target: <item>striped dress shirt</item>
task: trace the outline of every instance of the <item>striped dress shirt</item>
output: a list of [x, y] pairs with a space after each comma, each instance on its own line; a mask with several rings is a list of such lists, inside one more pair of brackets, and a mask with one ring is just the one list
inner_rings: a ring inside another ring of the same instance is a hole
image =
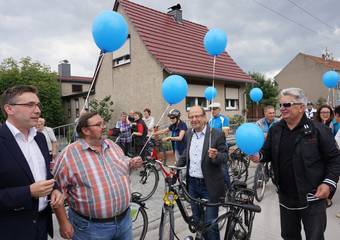
[[123, 153], [120, 147], [108, 139], [102, 141], [102, 152], [99, 152], [89, 145], [82, 139], [79, 140], [67, 146], [57, 158], [53, 171], [56, 179], [62, 190], [67, 196], [67, 201], [70, 207], [79, 213], [85, 216], [102, 219], [114, 217], [127, 209], [130, 201], [129, 172], [129, 160]]

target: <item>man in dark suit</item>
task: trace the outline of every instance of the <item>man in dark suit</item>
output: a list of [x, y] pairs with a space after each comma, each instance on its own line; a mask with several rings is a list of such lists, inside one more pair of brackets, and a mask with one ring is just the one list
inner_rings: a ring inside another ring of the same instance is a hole
[[[205, 111], [202, 107], [196, 106], [190, 108], [188, 115], [192, 129], [189, 129], [186, 134], [187, 140], [187, 147], [177, 163], [177, 166], [187, 166], [187, 182], [189, 194], [195, 198], [202, 198], [207, 199], [211, 202], [218, 202], [221, 198], [225, 196], [225, 189], [223, 168], [223, 164], [227, 157], [227, 149], [223, 132], [212, 129], [207, 125], [207, 119]], [[211, 240], [220, 239], [218, 225], [215, 225], [204, 234], [204, 239]], [[218, 207], [207, 207], [205, 214], [205, 222], [210, 222], [218, 216]], [[192, 203], [193, 218], [195, 222], [199, 222], [203, 213], [200, 212], [198, 206]]]
[[62, 206], [64, 199], [60, 191], [57, 190], [52, 176], [49, 170], [50, 158], [46, 141], [44, 135], [36, 131], [35, 127], [41, 112], [40, 102], [37, 93], [37, 89], [32, 86], [16, 86], [6, 90], [2, 96], [1, 107], [2, 111], [6, 118], [6, 122], [0, 127], [0, 239], [7, 240], [21, 239], [38, 240], [47, 239], [48, 232], [52, 237], [53, 231], [51, 208]]

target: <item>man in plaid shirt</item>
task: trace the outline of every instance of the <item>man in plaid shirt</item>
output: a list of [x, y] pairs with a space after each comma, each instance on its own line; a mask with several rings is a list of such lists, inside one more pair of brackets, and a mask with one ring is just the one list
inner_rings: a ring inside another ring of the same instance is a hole
[[60, 226], [60, 232], [63, 237], [70, 238], [73, 234], [73, 239], [104, 239], [127, 240], [132, 239], [132, 226], [129, 207], [130, 199], [130, 188], [129, 173], [131, 169], [135, 169], [142, 166], [142, 160], [140, 157], [130, 158], [126, 157], [121, 148], [109, 139], [103, 139], [102, 135], [105, 129], [105, 125], [103, 119], [96, 113], [87, 113], [80, 117], [76, 130], [80, 136], [80, 139], [66, 147], [57, 158], [53, 171], [57, 181], [65, 195], [69, 206], [69, 222], [67, 219], [65, 211], [58, 209], [56, 213]]

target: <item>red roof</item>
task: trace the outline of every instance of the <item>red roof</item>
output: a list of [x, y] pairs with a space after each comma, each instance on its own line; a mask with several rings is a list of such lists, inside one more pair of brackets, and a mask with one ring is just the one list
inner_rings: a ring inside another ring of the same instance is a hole
[[339, 71], [340, 71], [340, 62], [335, 60], [328, 60], [321, 57], [314, 56], [302, 53], [301, 54], [317, 63], [324, 65], [327, 68], [333, 69]]
[[[149, 51], [164, 68], [168, 72], [172, 74], [176, 73], [188, 76], [207, 78], [212, 78], [213, 57], [207, 54], [203, 45], [203, 40], [205, 35], [208, 30], [206, 26], [194, 23], [183, 19], [181, 23], [177, 23], [172, 16], [126, 0], [117, 0], [124, 12], [131, 21], [144, 43]], [[234, 61], [225, 51], [216, 58], [215, 79], [227, 81], [254, 82]], [[118, 5], [114, 6], [116, 10]]]
[[58, 76], [58, 81], [65, 82], [74, 82], [87, 84], [91, 84], [92, 80], [92, 78], [90, 77], [73, 76], [68, 77], [64, 77]]

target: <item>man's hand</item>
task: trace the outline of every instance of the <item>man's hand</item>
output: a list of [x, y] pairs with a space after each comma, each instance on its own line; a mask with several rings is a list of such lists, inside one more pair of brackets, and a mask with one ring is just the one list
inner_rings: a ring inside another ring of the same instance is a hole
[[51, 180], [44, 180], [36, 182], [30, 185], [30, 189], [31, 195], [35, 198], [44, 197], [48, 195], [52, 192], [55, 180], [53, 179], [49, 179]]
[[164, 137], [166, 138], [162, 138], [162, 142], [167, 142], [171, 140], [171, 137]]
[[60, 228], [59, 231], [62, 238], [67, 239], [72, 239], [74, 232], [74, 230], [72, 225], [68, 220], [62, 224], [60, 224]]
[[214, 148], [209, 148], [208, 153], [209, 158], [214, 159], [217, 157], [218, 150]]
[[131, 158], [129, 162], [129, 167], [132, 169], [136, 169], [142, 167], [143, 163], [143, 161], [141, 157], [140, 156], [136, 156], [138, 157]]
[[316, 197], [322, 199], [327, 199], [329, 197], [330, 193], [330, 188], [327, 184], [323, 183], [319, 185], [315, 194], [313, 195]]
[[59, 190], [55, 189], [54, 191], [53, 189], [51, 196], [51, 200], [50, 204], [52, 208], [56, 208], [60, 207], [64, 205], [64, 197], [63, 195]]

